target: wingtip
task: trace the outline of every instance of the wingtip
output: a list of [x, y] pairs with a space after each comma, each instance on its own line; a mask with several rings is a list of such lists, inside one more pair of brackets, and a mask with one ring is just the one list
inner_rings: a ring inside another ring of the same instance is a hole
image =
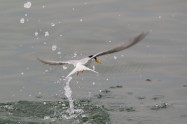
[[44, 63], [44, 60], [38, 57], [36, 57], [37, 60], [43, 63]]
[[45, 60], [38, 57], [36, 59], [42, 63], [45, 64], [51, 64], [49, 62], [45, 61]]
[[149, 33], [148, 30], [147, 32], [143, 32], [138, 35], [138, 36], [134, 39], [138, 42], [144, 39]]

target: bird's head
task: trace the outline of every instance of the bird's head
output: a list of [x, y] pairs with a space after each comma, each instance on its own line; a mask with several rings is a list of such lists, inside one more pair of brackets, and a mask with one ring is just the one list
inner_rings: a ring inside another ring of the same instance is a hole
[[92, 57], [94, 58], [96, 63], [101, 64], [101, 61], [99, 60], [95, 57], [92, 56], [94, 55], [90, 55], [89, 58], [93, 58]]

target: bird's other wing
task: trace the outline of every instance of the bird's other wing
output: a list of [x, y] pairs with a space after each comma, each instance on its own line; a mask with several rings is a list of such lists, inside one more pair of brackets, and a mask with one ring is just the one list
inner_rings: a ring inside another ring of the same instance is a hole
[[145, 38], [145, 37], [148, 33], [149, 32], [145, 33], [144, 32], [140, 34], [127, 42], [124, 43], [112, 49], [106, 51], [100, 52], [92, 56], [91, 58], [98, 57], [103, 55], [110, 54], [124, 50], [134, 45], [140, 41]]
[[37, 58], [39, 61], [45, 64], [52, 65], [60, 65], [67, 64], [71, 64], [70, 61], [56, 61], [48, 60], [44, 60], [40, 58]]

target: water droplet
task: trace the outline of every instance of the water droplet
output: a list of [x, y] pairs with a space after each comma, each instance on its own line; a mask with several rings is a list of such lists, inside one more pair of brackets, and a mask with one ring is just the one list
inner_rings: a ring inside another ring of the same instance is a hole
[[52, 51], [56, 51], [57, 47], [56, 45], [52, 45]]
[[35, 32], [35, 36], [38, 36], [39, 33], [37, 32]]
[[55, 23], [51, 23], [51, 26], [54, 27], [55, 25]]
[[57, 52], [58, 55], [62, 55], [61, 54], [60, 50], [59, 52]]
[[46, 68], [45, 73], [49, 72], [48, 68], [47, 70]]
[[21, 72], [21, 75], [24, 75], [24, 72]]
[[115, 55], [114, 57], [115, 61], [117, 58]]
[[66, 66], [62, 66], [65, 71], [67, 68]]
[[32, 3], [31, 5], [31, 2], [27, 2], [25, 3], [24, 4], [24, 8], [28, 8], [27, 9], [31, 7]]
[[49, 36], [49, 32], [47, 30], [45, 33], [45, 37]]
[[83, 22], [83, 19], [81, 17], [80, 22]]
[[94, 85], [95, 85], [95, 82], [91, 83]]
[[23, 19], [22, 17], [20, 20], [20, 24], [21, 22], [23, 24], [25, 21], [24, 17]]

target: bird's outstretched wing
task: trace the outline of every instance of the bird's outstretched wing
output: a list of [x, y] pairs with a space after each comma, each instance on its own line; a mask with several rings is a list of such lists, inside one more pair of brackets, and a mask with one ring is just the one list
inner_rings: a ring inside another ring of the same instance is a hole
[[100, 52], [92, 56], [91, 59], [97, 57], [108, 54], [110, 54], [124, 50], [134, 45], [140, 41], [145, 38], [145, 37], [148, 33], [149, 32], [145, 33], [144, 32], [140, 34], [127, 42], [124, 43], [112, 49], [106, 51]]
[[60, 65], [67, 64], [71, 64], [70, 61], [54, 61], [48, 60], [44, 60], [40, 58], [37, 58], [39, 61], [45, 64], [52, 65]]

